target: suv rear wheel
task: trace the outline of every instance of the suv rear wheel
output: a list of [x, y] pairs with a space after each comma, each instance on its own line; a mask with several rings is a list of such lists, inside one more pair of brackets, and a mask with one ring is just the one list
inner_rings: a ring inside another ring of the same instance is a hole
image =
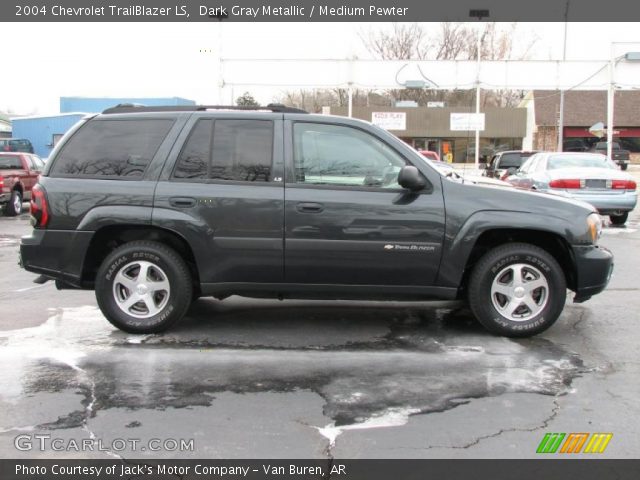
[[526, 243], [511, 243], [492, 249], [481, 258], [474, 268], [469, 281], [469, 304], [474, 314], [483, 326], [493, 333], [511, 337], [526, 337], [542, 332], [554, 324], [563, 309], [566, 298], [566, 280], [562, 269], [555, 259], [541, 248]]
[[97, 273], [95, 289], [98, 304], [105, 317], [116, 327], [130, 333], [156, 333], [165, 330], [183, 317], [191, 302], [192, 294], [192, 279], [188, 268], [183, 259], [172, 249], [160, 243], [148, 241], [136, 241], [125, 244], [111, 252], [103, 262]]

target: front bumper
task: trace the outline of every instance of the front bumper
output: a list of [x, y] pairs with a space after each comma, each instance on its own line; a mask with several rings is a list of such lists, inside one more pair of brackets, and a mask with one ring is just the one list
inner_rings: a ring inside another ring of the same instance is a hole
[[608, 284], [612, 274], [614, 265], [614, 258], [612, 253], [607, 249], [603, 247], [590, 245], [591, 246], [573, 246], [574, 255], [576, 267], [576, 294], [574, 298], [574, 303], [580, 303], [585, 301], [604, 290]]

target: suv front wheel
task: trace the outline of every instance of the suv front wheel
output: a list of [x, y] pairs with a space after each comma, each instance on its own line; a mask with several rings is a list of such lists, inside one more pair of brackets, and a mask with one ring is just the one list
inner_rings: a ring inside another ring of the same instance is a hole
[[566, 296], [566, 280], [562, 269], [554, 257], [541, 248], [526, 243], [511, 243], [494, 248], [485, 254], [474, 267], [469, 282], [469, 304], [474, 314], [483, 326], [493, 333], [511, 337], [524, 337], [534, 335], [547, 329], [556, 321], [564, 307]]
[[172, 249], [160, 243], [148, 241], [135, 241], [123, 245], [111, 252], [100, 266], [96, 278], [95, 291], [98, 304], [105, 317], [116, 327], [130, 333], [155, 333], [164, 331], [184, 316], [190, 304], [192, 296], [192, 282], [189, 270], [183, 259]]

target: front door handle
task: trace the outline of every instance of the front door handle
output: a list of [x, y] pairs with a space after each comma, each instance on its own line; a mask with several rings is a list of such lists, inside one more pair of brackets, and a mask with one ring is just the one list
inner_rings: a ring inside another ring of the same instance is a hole
[[188, 208], [196, 206], [196, 199], [189, 197], [171, 197], [169, 200], [170, 205], [174, 207], [181, 208]]
[[323, 212], [324, 208], [323, 204], [318, 203], [305, 202], [296, 204], [296, 210], [302, 213], [318, 213]]

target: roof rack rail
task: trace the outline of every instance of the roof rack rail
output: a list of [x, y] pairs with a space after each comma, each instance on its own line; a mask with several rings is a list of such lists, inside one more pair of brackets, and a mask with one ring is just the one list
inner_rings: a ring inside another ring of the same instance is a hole
[[195, 105], [173, 106], [146, 106], [138, 104], [124, 103], [106, 109], [101, 113], [106, 114], [127, 113], [150, 112], [180, 112], [216, 110], [260, 111], [266, 110], [276, 113], [309, 113], [305, 110], [293, 107], [288, 107], [282, 104], [271, 103], [266, 106], [241, 106], [209, 105]]

